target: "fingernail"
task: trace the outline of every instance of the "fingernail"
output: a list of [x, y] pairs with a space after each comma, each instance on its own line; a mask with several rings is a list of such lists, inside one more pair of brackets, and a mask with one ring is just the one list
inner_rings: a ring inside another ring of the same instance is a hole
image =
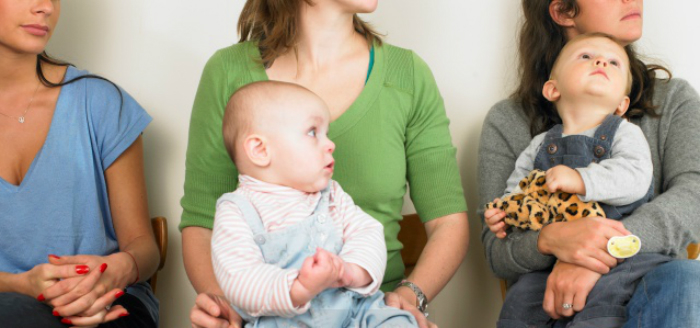
[[119, 317], [124, 317], [129, 316], [129, 313], [127, 312], [120, 314]]
[[119, 292], [115, 293], [115, 298], [118, 298], [124, 295], [124, 292], [122, 291], [117, 291]]
[[37, 300], [41, 302], [45, 301], [45, 296], [44, 298], [43, 294], [39, 294], [41, 295], [38, 295]]
[[100, 267], [100, 272], [102, 272], [102, 273], [106, 270], [107, 266], [106, 262], [105, 264], [104, 262]]
[[75, 270], [77, 274], [81, 274], [79, 275], [85, 274], [89, 272], [89, 267], [86, 265], [77, 265]]
[[60, 257], [56, 255], [52, 254], [47, 255], [51, 258], [58, 259], [60, 259]]
[[66, 318], [64, 318], [60, 321], [64, 324], [72, 325], [72, 321]]
[[59, 316], [61, 315], [56, 311], [54, 309], [53, 314], [53, 315], [58, 317]]

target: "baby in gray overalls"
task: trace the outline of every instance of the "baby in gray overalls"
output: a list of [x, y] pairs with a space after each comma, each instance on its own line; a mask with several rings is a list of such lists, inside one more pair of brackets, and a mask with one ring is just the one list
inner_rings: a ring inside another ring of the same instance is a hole
[[[563, 123], [535, 137], [517, 159], [515, 169], [507, 181], [506, 193], [518, 193], [518, 182], [534, 169], [546, 171], [547, 186], [550, 192], [562, 191], [577, 195], [583, 201], [598, 201], [609, 219], [620, 219], [653, 198], [653, 168], [649, 146], [640, 128], [622, 118], [630, 103], [631, 76], [628, 56], [624, 48], [611, 37], [597, 33], [580, 35], [567, 43], [554, 63], [550, 79], [543, 87], [543, 96], [553, 103]], [[563, 300], [563, 304], [554, 305], [578, 311], [571, 316], [556, 321], [542, 309], [550, 270], [525, 273], [509, 288], [498, 322], [497, 327], [622, 327], [626, 317], [626, 305], [640, 280], [647, 272], [672, 258], [659, 254], [641, 253], [625, 260], [600, 278], [587, 296], [584, 309], [573, 309], [572, 300]], [[485, 222], [498, 238], [507, 238], [502, 210], [492, 209], [485, 212]]]
[[386, 306], [379, 288], [383, 279], [387, 254], [382, 225], [361, 210], [332, 178], [334, 167], [333, 153], [335, 146], [327, 137], [330, 115], [325, 103], [317, 96], [301, 86], [285, 82], [266, 81], [252, 83], [241, 88], [230, 97], [223, 119], [223, 141], [240, 174], [238, 188], [218, 199], [212, 238], [212, 259], [216, 278], [227, 299], [246, 322], [247, 327], [418, 327], [415, 319], [409, 312]]

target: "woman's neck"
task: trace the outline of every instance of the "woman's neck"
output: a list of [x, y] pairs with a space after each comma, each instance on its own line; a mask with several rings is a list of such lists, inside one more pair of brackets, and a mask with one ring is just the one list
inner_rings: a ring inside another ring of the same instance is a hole
[[366, 40], [354, 30], [352, 14], [340, 12], [335, 8], [318, 5], [311, 6], [304, 4], [300, 16], [300, 29], [296, 52], [298, 62], [300, 66], [318, 68], [322, 68], [357, 52], [367, 50]]
[[36, 83], [36, 65], [37, 59], [36, 55], [0, 53], [0, 90], [8, 90], [16, 88], [21, 88], [23, 85]]

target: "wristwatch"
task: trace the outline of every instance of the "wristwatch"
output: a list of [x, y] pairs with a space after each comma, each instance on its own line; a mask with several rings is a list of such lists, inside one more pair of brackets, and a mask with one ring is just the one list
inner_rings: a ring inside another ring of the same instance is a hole
[[415, 294], [417, 298], [417, 306], [416, 304], [417, 309], [423, 313], [426, 318], [430, 315], [427, 313], [428, 301], [425, 295], [419, 287], [412, 282], [407, 280], [403, 280], [397, 284], [396, 288], [401, 287], [407, 287], [411, 289]]

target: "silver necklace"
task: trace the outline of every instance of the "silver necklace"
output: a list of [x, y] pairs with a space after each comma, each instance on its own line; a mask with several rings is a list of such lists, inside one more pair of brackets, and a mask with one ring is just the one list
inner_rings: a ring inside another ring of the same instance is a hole
[[17, 119], [19, 123], [24, 123], [25, 121], [25, 116], [28, 111], [29, 110], [41, 83], [39, 81], [35, 90], [32, 96], [29, 101], [29, 102], [22, 115], [20, 116], [14, 116], [10, 115], [0, 112], [1, 115], [5, 116], [10, 118]]

